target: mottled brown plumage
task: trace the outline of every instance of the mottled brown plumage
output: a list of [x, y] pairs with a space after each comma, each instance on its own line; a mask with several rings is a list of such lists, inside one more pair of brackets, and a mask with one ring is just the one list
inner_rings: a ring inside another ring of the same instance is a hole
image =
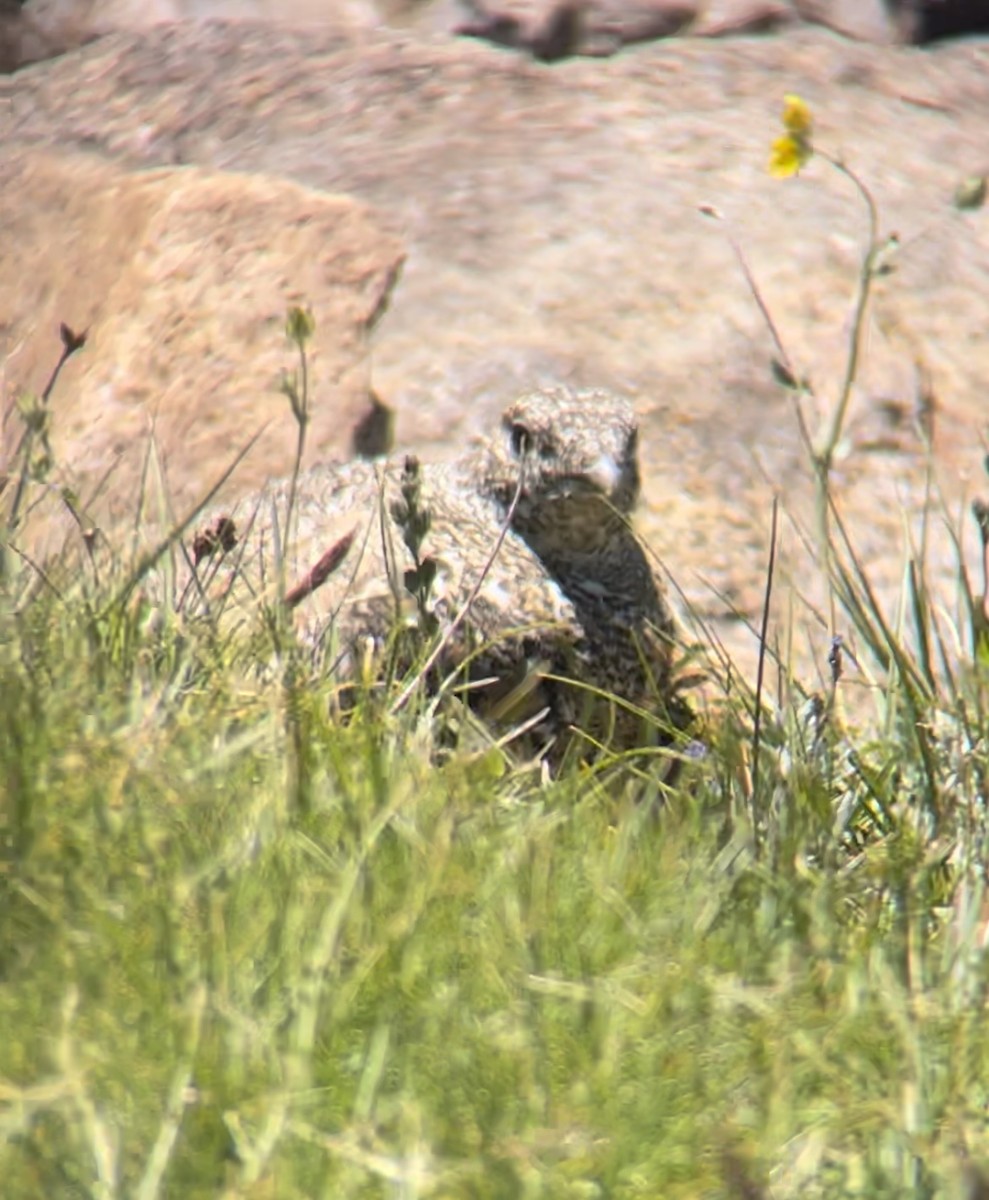
[[[636, 741], [641, 721], [627, 716], [606, 725], [585, 703], [588, 691], [546, 678], [560, 674], [648, 709], [667, 692], [673, 625], [664, 591], [627, 521], [639, 493], [636, 422], [630, 402], [605, 391], [557, 389], [528, 392], [505, 409], [500, 427], [450, 464], [425, 464], [418, 469], [419, 506], [430, 515], [420, 554], [437, 565], [427, 604], [441, 637], [470, 599], [468, 616], [445, 647], [437, 668], [448, 674], [470, 657], [470, 677], [495, 681], [476, 692], [481, 709], [513, 719], [547, 705], [551, 727], [585, 722], [624, 745]], [[259, 601], [289, 600], [300, 637], [323, 666], [346, 678], [385, 644], [394, 626], [423, 622], [405, 575], [415, 566], [394, 513], [402, 500], [403, 463], [353, 462], [307, 470], [297, 481], [292, 529], [286, 537], [285, 522], [290, 483], [282, 480], [234, 507], [202, 519], [199, 537], [218, 550], [180, 576], [176, 605], [188, 613], [210, 611], [226, 628], [256, 621]], [[203, 538], [202, 530], [228, 533], [227, 518], [237, 527], [237, 544]], [[529, 698], [524, 710], [512, 701], [523, 694]]]

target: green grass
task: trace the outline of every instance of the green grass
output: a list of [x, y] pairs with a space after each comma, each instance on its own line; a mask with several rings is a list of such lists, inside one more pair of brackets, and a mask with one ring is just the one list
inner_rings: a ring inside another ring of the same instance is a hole
[[367, 702], [347, 725], [330, 718], [327, 694], [253, 683], [203, 646], [141, 637], [135, 608], [92, 619], [93, 604], [44, 596], [0, 621], [0, 1173], [5, 1197], [383, 1196], [962, 1197], [987, 1149], [989, 1053], [983, 888], [986, 724], [958, 718], [962, 693], [926, 705], [943, 711], [924, 751], [910, 718], [865, 741], [826, 723], [815, 741], [798, 713], [764, 711], [758, 796], [750, 793], [751, 696], [738, 696], [706, 729], [707, 754], [688, 760], [672, 793], [654, 763], [603, 762], [546, 783], [534, 768], [436, 742], [449, 719], [421, 702], [394, 718]]

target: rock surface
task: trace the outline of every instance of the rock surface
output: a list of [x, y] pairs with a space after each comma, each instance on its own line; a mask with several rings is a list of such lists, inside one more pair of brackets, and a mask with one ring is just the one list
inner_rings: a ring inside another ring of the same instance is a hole
[[[914, 417], [933, 413], [935, 458], [952, 504], [981, 481], [985, 378], [989, 377], [989, 235], [986, 210], [959, 213], [950, 202], [959, 179], [989, 170], [984, 118], [989, 104], [989, 45], [977, 40], [921, 51], [857, 44], [821, 32], [791, 31], [761, 39], [673, 39], [604, 60], [574, 59], [549, 67], [476, 42], [363, 29], [292, 30], [246, 25], [166, 26], [152, 34], [118, 34], [0, 83], [5, 155], [43, 147], [69, 164], [81, 153], [128, 170], [194, 164], [210, 171], [261, 173], [371, 204], [383, 264], [397, 261], [397, 237], [409, 252], [404, 276], [372, 341], [374, 390], [396, 411], [397, 448], [448, 455], [525, 386], [557, 382], [611, 385], [635, 395], [641, 422], [646, 498], [643, 528], [688, 595], [733, 647], [751, 654], [754, 639], [728, 615], [755, 619], [762, 599], [771, 497], [781, 494], [787, 513], [809, 521], [811, 480], [791, 397], [771, 380], [774, 347], [729, 243], [740, 244], [796, 364], [818, 387], [822, 403], [805, 414], [813, 432], [826, 423], [839, 387], [851, 304], [866, 232], [864, 208], [849, 182], [817, 158], [797, 180], [773, 181], [764, 170], [784, 91], [799, 90], [815, 109], [818, 143], [857, 167], [877, 199], [883, 229], [901, 237], [895, 272], [881, 278], [835, 484], [861, 553], [891, 596], [904, 565], [902, 504], [915, 511], [923, 498], [926, 461]], [[27, 370], [10, 327], [35, 318], [13, 289], [0, 314], [7, 327], [7, 390], [39, 382], [38, 367]], [[169, 455], [169, 481], [193, 492], [218, 475], [219, 462], [174, 448]], [[823, 584], [783, 521], [799, 588], [820, 602]], [[266, 293], [269, 364], [286, 362], [277, 319], [285, 297]], [[307, 277], [307, 292], [323, 331], [331, 328], [331, 279]], [[804, 622], [813, 659], [822, 664], [829, 645], [828, 621], [813, 616]], [[934, 531], [927, 552], [950, 580], [951, 542]], [[18, 250], [20, 261], [45, 261], [44, 238]], [[281, 403], [257, 387], [253, 417]], [[53, 287], [46, 295], [53, 318], [68, 318]], [[250, 357], [260, 351], [258, 330], [241, 342]], [[4, 241], [0, 267], [8, 279], [11, 247]], [[184, 394], [202, 412], [203, 395]], [[703, 216], [714, 205], [725, 220]]]
[[462, 36], [478, 37], [504, 47], [526, 51], [539, 61], [552, 62], [576, 55], [603, 56], [613, 54], [626, 45], [670, 37], [690, 27], [698, 16], [698, 5], [677, 0], [521, 0], [499, 0], [495, 3], [474, 3], [471, 20], [454, 25], [453, 32]]
[[[110, 471], [105, 502], [94, 507], [103, 522], [132, 515], [151, 433], [166, 465], [166, 487], [177, 513], [189, 509], [253, 434], [259, 439], [238, 470], [238, 487], [258, 486], [271, 474], [287, 472], [294, 458], [296, 435], [288, 400], [277, 391], [282, 371], [297, 369], [296, 353], [283, 336], [286, 308], [319, 296], [320, 318], [311, 350], [315, 387], [306, 461], [347, 453], [349, 431], [370, 404], [366, 336], [385, 306], [403, 258], [397, 239], [384, 233], [364, 204], [351, 198], [327, 195], [278, 179], [169, 168], [135, 174], [85, 155], [53, 156], [27, 152], [10, 156], [0, 183], [0, 225], [5, 231], [0, 278], [0, 325], [7, 387], [40, 390], [57, 357], [58, 322], [88, 333], [86, 349], [69, 361], [52, 399], [53, 452], [83, 497]], [[57, 541], [61, 525], [44, 527]]]
[[0, 4], [0, 73], [59, 55], [109, 33], [147, 29], [166, 23], [221, 20], [263, 22], [289, 27], [301, 26], [370, 29], [382, 23], [422, 33], [458, 34], [486, 39], [494, 44], [527, 53], [542, 61], [555, 61], [575, 55], [612, 55], [628, 45], [683, 34], [694, 36], [764, 33], [801, 20], [822, 25], [850, 37], [878, 43], [917, 43], [989, 29], [989, 4], [984, 0], [334, 0], [332, 7], [323, 0], [7, 0]]

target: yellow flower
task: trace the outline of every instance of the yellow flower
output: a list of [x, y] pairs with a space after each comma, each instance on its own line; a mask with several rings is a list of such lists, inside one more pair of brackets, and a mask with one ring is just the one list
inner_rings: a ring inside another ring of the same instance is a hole
[[786, 178], [797, 174], [810, 158], [813, 151], [808, 142], [790, 135], [786, 135], [774, 141], [768, 169], [771, 175], [776, 178]]
[[813, 150], [811, 138], [813, 124], [811, 111], [802, 98], [794, 94], [787, 94], [784, 98], [782, 121], [786, 133], [774, 141], [768, 169], [771, 175], [777, 178], [786, 178], [797, 174], [812, 156]]
[[791, 93], [784, 96], [784, 106], [782, 120], [787, 133], [797, 138], [802, 138], [809, 141], [812, 130], [812, 115], [808, 106], [800, 96]]

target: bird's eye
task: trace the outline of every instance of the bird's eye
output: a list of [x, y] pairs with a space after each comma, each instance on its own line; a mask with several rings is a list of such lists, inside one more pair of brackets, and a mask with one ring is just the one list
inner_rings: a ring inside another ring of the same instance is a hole
[[532, 438], [530, 432], [522, 423], [515, 422], [510, 425], [510, 443], [513, 454], [518, 457], [523, 457], [529, 450], [532, 444]]

